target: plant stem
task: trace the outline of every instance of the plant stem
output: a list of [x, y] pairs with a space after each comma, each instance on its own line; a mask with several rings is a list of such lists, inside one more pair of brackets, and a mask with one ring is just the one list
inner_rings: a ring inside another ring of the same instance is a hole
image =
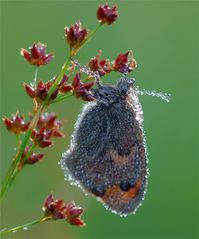
[[73, 93], [71, 92], [67, 94], [62, 96], [62, 95], [58, 97], [54, 100], [53, 101], [52, 103], [56, 103], [61, 101], [73, 95]]
[[84, 45], [90, 41], [94, 36], [99, 29], [103, 24], [101, 23], [100, 22], [97, 26], [90, 34]]
[[35, 70], [35, 74], [34, 78], [33, 83], [34, 88], [36, 89], [37, 80], [38, 72], [39, 67], [36, 66]]
[[12, 233], [18, 232], [20, 230], [25, 230], [34, 225], [47, 221], [51, 219], [50, 217], [42, 217], [41, 219], [35, 220], [31, 222], [15, 227], [7, 230], [1, 231], [0, 232], [0, 236], [6, 235]]
[[67, 69], [68, 65], [70, 61], [71, 54], [69, 54], [69, 55], [66, 60], [66, 61], [62, 67], [61, 71], [60, 72], [56, 78], [54, 83], [50, 89], [48, 94], [43, 103], [41, 107], [46, 105], [48, 100], [49, 100], [53, 92], [55, 91], [58, 84], [62, 79]]
[[32, 120], [28, 130], [25, 135], [22, 141], [21, 146], [19, 149], [18, 153], [16, 155], [10, 168], [9, 169], [4, 181], [3, 182], [0, 194], [0, 199], [2, 199], [6, 192], [8, 187], [10, 186], [10, 182], [13, 181], [12, 178], [23, 153], [27, 145], [31, 135], [32, 131], [36, 126], [40, 115], [45, 108], [53, 92], [55, 91], [58, 84], [60, 82], [64, 75], [70, 61], [70, 54], [69, 54], [64, 64], [54, 83], [50, 89], [47, 96], [43, 102], [38, 109]]
[[20, 135], [18, 134], [16, 134], [16, 150], [20, 145]]
[[71, 55], [70, 53], [71, 57], [72, 57], [76, 55], [80, 49], [86, 45], [94, 36], [98, 30], [103, 24], [99, 23], [95, 29], [93, 30], [85, 41], [83, 45], [76, 51], [75, 52], [71, 51]]
[[[20, 168], [16, 167], [16, 168], [12, 175], [11, 179], [9, 183], [9, 186], [13, 185], [12, 184], [12, 183], [22, 168]], [[30, 148], [28, 153], [26, 155], [24, 159], [25, 162], [31, 155], [36, 146], [34, 143]]]
[[31, 134], [31, 130], [29, 130], [25, 135], [22, 141], [22, 143], [18, 153], [17, 153], [15, 158], [14, 159], [10, 168], [9, 169], [5, 179], [3, 182], [3, 183], [0, 194], [0, 199], [2, 199], [6, 191], [9, 186], [11, 179], [12, 181], [12, 176], [14, 172], [16, 169], [18, 163], [22, 155], [27, 144]]

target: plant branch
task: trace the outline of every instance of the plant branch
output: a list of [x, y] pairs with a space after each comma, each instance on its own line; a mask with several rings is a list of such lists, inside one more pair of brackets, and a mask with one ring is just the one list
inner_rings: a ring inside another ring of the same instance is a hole
[[6, 235], [12, 233], [18, 232], [20, 230], [26, 230], [33, 226], [34, 225], [44, 222], [45, 222], [51, 219], [51, 217], [42, 217], [41, 219], [35, 220], [31, 222], [15, 227], [7, 230], [1, 230], [0, 232], [0, 236]]
[[36, 126], [40, 116], [42, 112], [45, 108], [52, 94], [56, 89], [57, 86], [63, 77], [67, 69], [68, 65], [70, 61], [70, 53], [60, 71], [60, 72], [56, 78], [54, 83], [49, 91], [48, 95], [38, 109], [33, 118], [29, 127], [29, 129], [26, 133], [22, 141], [21, 146], [19, 149], [18, 153], [16, 155], [10, 168], [9, 169], [4, 181], [3, 182], [0, 194], [0, 199], [2, 199], [7, 189], [10, 185], [10, 182], [13, 181], [12, 178], [13, 177], [16, 170], [17, 166], [26, 147], [30, 138], [32, 131]]

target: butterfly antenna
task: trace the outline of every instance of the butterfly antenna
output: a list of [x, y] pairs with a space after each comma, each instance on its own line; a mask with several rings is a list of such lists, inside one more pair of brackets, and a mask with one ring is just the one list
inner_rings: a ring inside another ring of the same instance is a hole
[[171, 98], [171, 95], [167, 93], [157, 92], [155, 90], [149, 91], [150, 90], [136, 88], [136, 92], [140, 95], [147, 95], [160, 98], [163, 100], [167, 101], [165, 102], [170, 102]]

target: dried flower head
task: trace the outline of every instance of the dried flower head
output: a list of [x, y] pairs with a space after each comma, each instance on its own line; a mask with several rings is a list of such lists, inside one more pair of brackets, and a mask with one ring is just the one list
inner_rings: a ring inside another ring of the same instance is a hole
[[83, 83], [81, 80], [80, 74], [78, 73], [77, 73], [74, 78], [72, 84], [72, 90], [75, 96], [78, 98], [80, 97], [82, 99], [86, 101], [91, 101], [95, 100], [94, 96], [91, 94], [90, 90], [94, 84], [94, 82]]
[[120, 54], [116, 59], [113, 64], [113, 70], [116, 71], [120, 72], [121, 73], [128, 73], [135, 69], [137, 67], [135, 59], [133, 59], [133, 56], [132, 51], [128, 51], [128, 52]]
[[[48, 93], [54, 82], [54, 79], [44, 83], [44, 82], [40, 80], [37, 85], [36, 89], [35, 89], [31, 86], [25, 83], [24, 82], [24, 87], [27, 93], [30, 97], [34, 99], [38, 102], [44, 101], [48, 94]], [[58, 89], [56, 89], [52, 94], [50, 98], [50, 100], [54, 100], [57, 96], [58, 94]]]
[[44, 156], [44, 154], [42, 153], [38, 154], [40, 153], [32, 153], [27, 159], [25, 162], [27, 164], [31, 164], [31, 165], [36, 163], [42, 160]]
[[44, 148], [49, 146], [52, 145], [52, 141], [50, 139], [51, 135], [52, 137], [52, 132], [54, 131], [50, 130], [46, 130], [44, 126], [43, 128], [38, 131], [34, 129], [32, 132], [31, 138], [35, 145], [36, 145], [41, 148]]
[[67, 41], [71, 49], [72, 56], [74, 56], [87, 39], [88, 35], [88, 30], [86, 28], [82, 28], [81, 26], [81, 22], [79, 21], [69, 28], [67, 27], [65, 27], [65, 38]]
[[31, 164], [31, 165], [36, 163], [40, 161], [41, 161], [44, 156], [44, 154], [32, 153], [30, 151], [30, 147], [26, 147], [21, 157], [20, 162], [18, 166], [19, 170], [20, 169], [25, 165], [23, 164]]
[[82, 227], [83, 226], [85, 226], [85, 224], [83, 220], [81, 219], [81, 215], [82, 215], [84, 210], [81, 208], [77, 206], [76, 206], [74, 202], [72, 202], [68, 204], [67, 203], [65, 212], [67, 220], [70, 224]]
[[20, 116], [18, 112], [16, 114], [12, 114], [11, 118], [4, 117], [3, 120], [8, 130], [16, 134], [19, 134], [28, 130], [28, 129], [30, 122], [25, 122], [24, 120], [24, 116], [22, 115]]
[[44, 203], [43, 209], [45, 216], [51, 217], [51, 218], [55, 220], [60, 219], [65, 219], [71, 224], [78, 226], [84, 226], [85, 224], [83, 220], [81, 218], [82, 212], [83, 214], [83, 209], [79, 207], [76, 206], [74, 202], [67, 204], [65, 204], [63, 200], [55, 200], [52, 195], [51, 193], [46, 199]]
[[20, 53], [29, 63], [36, 66], [40, 66], [48, 64], [53, 58], [54, 57], [53, 54], [46, 54], [46, 45], [39, 42], [38, 44], [34, 43], [32, 47], [30, 47], [30, 52], [25, 49], [22, 48]]
[[117, 5], [116, 5], [112, 7], [111, 7], [106, 3], [103, 5], [99, 5], [98, 9], [97, 10], [97, 19], [103, 24], [107, 24], [109, 25], [116, 21], [116, 20], [118, 16]]
[[65, 211], [65, 204], [63, 200], [54, 200], [53, 196], [52, 195], [51, 193], [46, 199], [44, 203], [44, 206], [42, 208], [45, 214], [45, 216], [51, 216], [54, 220], [66, 218]]
[[100, 60], [99, 59], [101, 56], [101, 51], [99, 51], [98, 55], [95, 57], [91, 58], [90, 62], [88, 64], [89, 68], [93, 71], [98, 71], [98, 72], [100, 76], [101, 77], [106, 74], [110, 73], [112, 70], [110, 61], [108, 59], [104, 59]]
[[42, 129], [45, 128], [45, 130], [52, 131], [51, 133], [51, 137], [64, 137], [64, 133], [60, 131], [60, 128], [62, 124], [63, 123], [59, 120], [57, 120], [57, 117], [55, 113], [54, 112], [48, 113], [47, 112], [42, 114], [41, 115], [38, 121], [37, 126], [38, 129]]
[[59, 87], [59, 92], [64, 94], [70, 92], [72, 90], [72, 86], [68, 84], [67, 83], [68, 79], [67, 75], [64, 75], [58, 87]]

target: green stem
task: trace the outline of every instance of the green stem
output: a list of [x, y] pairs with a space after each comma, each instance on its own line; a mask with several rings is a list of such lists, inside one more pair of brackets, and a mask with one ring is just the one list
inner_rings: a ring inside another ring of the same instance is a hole
[[24, 159], [25, 162], [31, 155], [36, 147], [35, 143], [34, 145], [33, 143], [29, 150]]
[[16, 143], [17, 149], [20, 145], [20, 135], [18, 134], [16, 134]]
[[11, 179], [9, 183], [8, 187], [10, 187], [18, 174], [20, 171], [18, 168], [16, 168], [12, 175]]
[[43, 103], [41, 107], [46, 105], [52, 94], [56, 89], [56, 88], [58, 84], [62, 79], [67, 69], [68, 65], [70, 61], [71, 54], [68, 55], [70, 56], [68, 56], [66, 61], [62, 67], [61, 71], [60, 72], [56, 78], [54, 83], [50, 89], [48, 94]]
[[15, 158], [12, 163], [11, 167], [9, 169], [5, 179], [3, 182], [0, 194], [0, 199], [2, 199], [6, 191], [9, 186], [11, 179], [12, 181], [12, 176], [14, 172], [16, 169], [18, 163], [23, 153], [29, 139], [31, 134], [31, 130], [29, 130], [25, 135], [18, 153], [17, 153]]
[[6, 230], [1, 230], [0, 232], [0, 236], [6, 235], [12, 233], [18, 232], [20, 230], [25, 230], [34, 225], [47, 221], [51, 219], [50, 217], [43, 217], [43, 218], [36, 220], [33, 221], [19, 226]]
[[99, 29], [103, 24], [101, 23], [99, 23], [95, 29], [91, 32], [88, 38], [84, 44], [84, 45], [90, 41], [94, 36]]
[[36, 66], [35, 70], [35, 74], [34, 78], [33, 83], [34, 88], [36, 89], [37, 81], [38, 71], [39, 67]]
[[52, 103], [56, 103], [61, 101], [73, 95], [73, 93], [71, 92], [67, 94], [62, 96], [62, 95], [58, 97], [54, 100], [53, 99]]
[[76, 55], [81, 48], [82, 50], [82, 47], [84, 47], [94, 36], [99, 29], [103, 24], [101, 23], [99, 23], [95, 29], [90, 33], [88, 37], [83, 44], [83, 45], [77, 49], [72, 50], [71, 48], [71, 55], [70, 53], [71, 57], [72, 57]]
[[[16, 168], [12, 175], [11, 179], [9, 183], [9, 186], [11, 186], [14, 180], [18, 174], [20, 172], [22, 168], [20, 168], [16, 167]], [[24, 159], [23, 158], [24, 162], [30, 157], [36, 146], [34, 143], [30, 148], [28, 153], [26, 155]]]

